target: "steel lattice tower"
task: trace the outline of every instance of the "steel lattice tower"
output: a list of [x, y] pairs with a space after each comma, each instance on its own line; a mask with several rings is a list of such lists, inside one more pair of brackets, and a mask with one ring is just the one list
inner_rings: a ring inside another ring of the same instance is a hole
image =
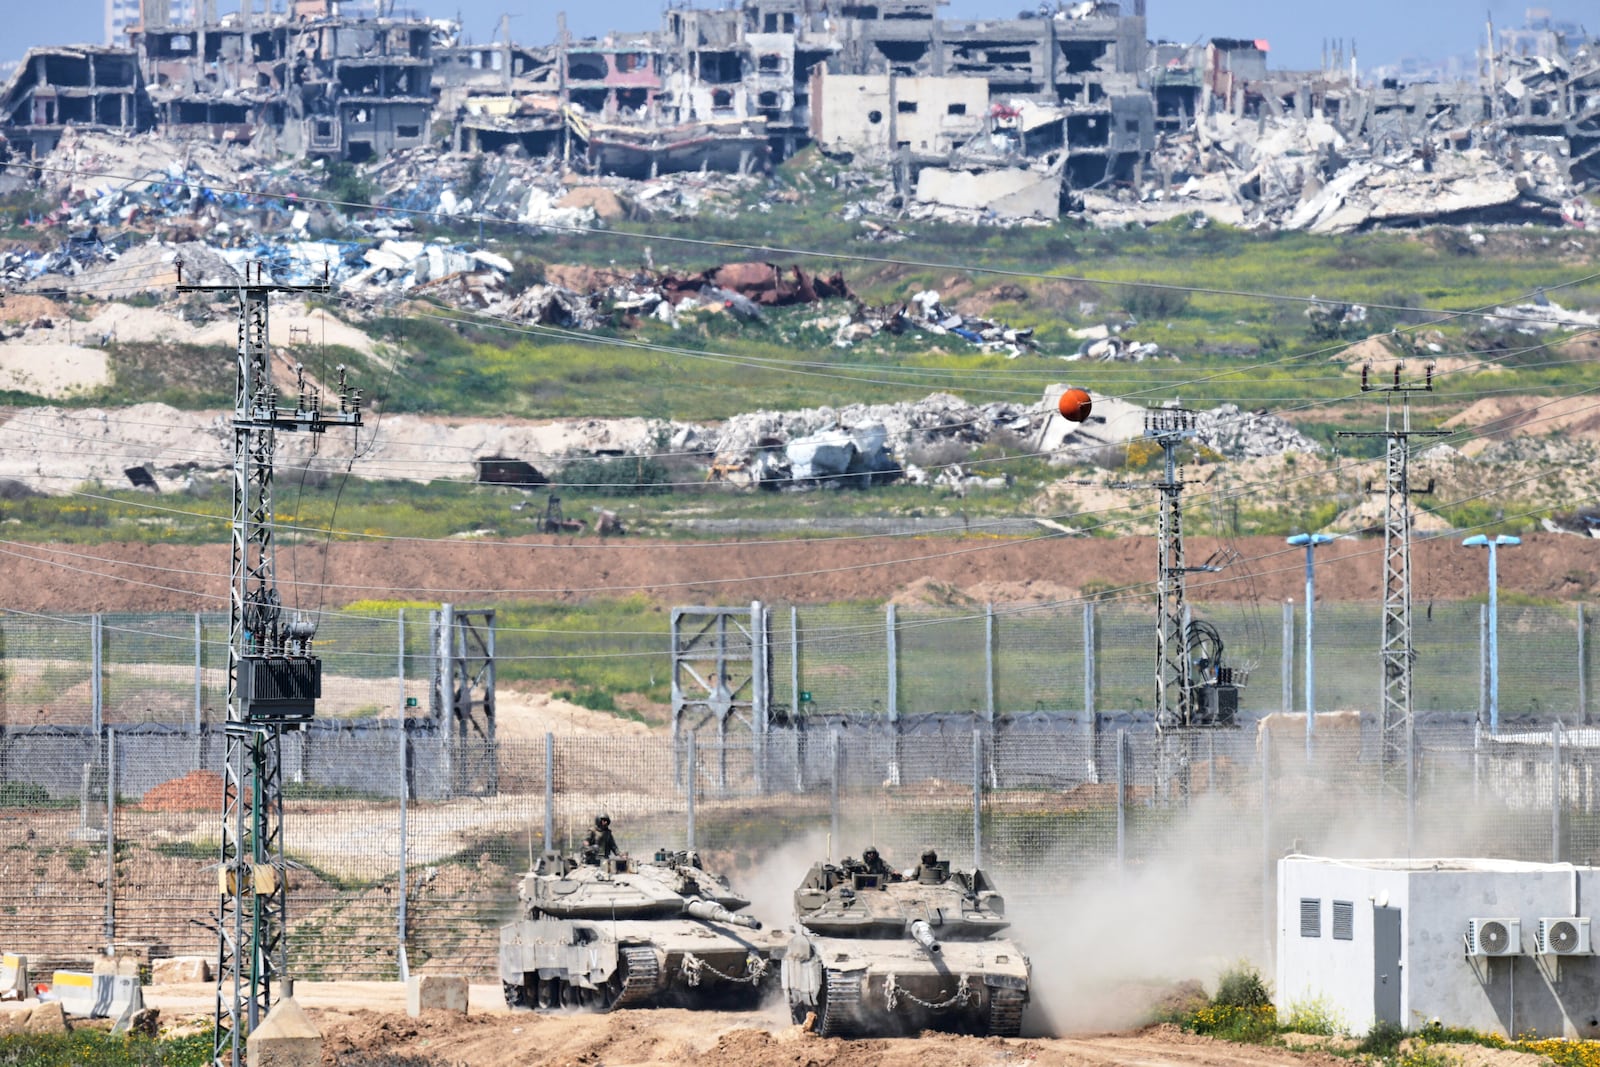
[[1145, 435], [1163, 448], [1164, 472], [1162, 480], [1153, 486], [1159, 493], [1158, 536], [1159, 564], [1157, 590], [1158, 607], [1155, 706], [1158, 729], [1188, 726], [1193, 684], [1185, 636], [1187, 622], [1185, 553], [1182, 529], [1182, 494], [1184, 483], [1175, 458], [1178, 448], [1195, 434], [1194, 412], [1179, 408], [1160, 408], [1145, 412]]
[[347, 390], [341, 366], [338, 412], [322, 412], [319, 392], [307, 387], [301, 371], [295, 407], [282, 409], [271, 378], [268, 320], [269, 295], [274, 291], [329, 292], [329, 285], [293, 286], [266, 282], [260, 267], [248, 268], [242, 284], [184, 284], [178, 263], [178, 292], [234, 292], [239, 302], [235, 408], [233, 416], [233, 471], [228, 673], [222, 826], [218, 873], [219, 899], [215, 1061], [237, 1067], [243, 1063], [244, 1040], [272, 1007], [274, 985], [287, 977], [287, 871], [284, 857], [280, 734], [310, 720], [320, 688], [320, 662], [311, 653], [314, 623], [283, 617], [275, 579], [273, 469], [276, 432], [304, 430], [319, 435], [330, 425], [361, 426], [360, 395]]
[[[1362, 392], [1382, 392], [1400, 400], [1400, 425], [1395, 427], [1393, 405], [1386, 411], [1384, 431], [1339, 433], [1341, 437], [1384, 437], [1386, 450], [1384, 497], [1384, 594], [1380, 654], [1382, 671], [1381, 702], [1381, 766], [1384, 785], [1397, 793], [1402, 787], [1408, 800], [1408, 841], [1411, 837], [1409, 799], [1415, 796], [1415, 729], [1412, 704], [1412, 669], [1414, 660], [1410, 552], [1411, 518], [1409, 500], [1414, 491], [1409, 484], [1410, 437], [1444, 435], [1446, 431], [1420, 431], [1411, 429], [1410, 395], [1432, 390], [1432, 365], [1428, 363], [1423, 382], [1402, 382], [1403, 364], [1396, 364], [1391, 382], [1376, 385], [1369, 380], [1369, 367], [1362, 368]], [[1431, 484], [1420, 492], [1432, 492]]]

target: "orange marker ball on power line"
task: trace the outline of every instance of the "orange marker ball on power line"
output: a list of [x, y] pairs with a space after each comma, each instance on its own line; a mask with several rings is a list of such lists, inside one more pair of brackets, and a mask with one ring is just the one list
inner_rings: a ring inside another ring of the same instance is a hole
[[1089, 417], [1092, 407], [1092, 402], [1089, 392], [1081, 388], [1073, 387], [1065, 390], [1058, 399], [1058, 409], [1061, 415], [1069, 421], [1081, 423]]

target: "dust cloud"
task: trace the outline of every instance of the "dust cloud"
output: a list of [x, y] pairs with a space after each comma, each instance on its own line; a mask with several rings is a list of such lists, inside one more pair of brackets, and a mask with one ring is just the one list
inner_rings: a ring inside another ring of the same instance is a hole
[[[1162, 1009], [1194, 1000], [1225, 967], [1243, 960], [1267, 972], [1270, 958], [1269, 912], [1257, 906], [1260, 898], [1240, 900], [1240, 886], [1265, 886], [1263, 858], [1252, 834], [1239, 832], [1240, 811], [1210, 795], [1193, 802], [1178, 825], [1167, 828], [1163, 845], [1120, 872], [1113, 866], [1063, 887], [1059, 881], [1034, 880], [1000, 887], [1010, 893], [1011, 935], [1024, 947], [1032, 963], [1031, 1003], [1025, 1018], [1025, 1035], [1041, 1036], [1123, 1029], [1146, 1023]], [[1041, 870], [1072, 870], [1072, 857], [1058, 854], [1040, 860]]]

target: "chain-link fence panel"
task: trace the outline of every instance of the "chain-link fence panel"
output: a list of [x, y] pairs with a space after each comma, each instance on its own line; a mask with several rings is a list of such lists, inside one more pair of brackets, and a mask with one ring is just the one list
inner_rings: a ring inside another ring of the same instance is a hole
[[1122, 604], [1108, 604], [1100, 607], [1096, 616], [1097, 674], [1099, 682], [1097, 709], [1106, 712], [1140, 712], [1151, 715], [1155, 712], [1155, 670], [1156, 614], [1147, 607]]
[[876, 845], [887, 862], [898, 869], [914, 866], [923, 850], [931, 848], [957, 868], [973, 866], [976, 801], [973, 776], [982, 772], [983, 755], [975, 750], [971, 730], [906, 736], [890, 734], [853, 738], [848, 751], [840, 819], [842, 840], [834, 843], [835, 855], [859, 856], [870, 843]]
[[1213, 625], [1224, 642], [1222, 661], [1235, 671], [1235, 678], [1246, 683], [1239, 689], [1239, 712], [1249, 714], [1264, 714], [1283, 710], [1282, 679], [1284, 660], [1284, 616], [1280, 605], [1251, 602], [1238, 604], [1210, 603], [1193, 607], [1192, 619]]
[[994, 639], [995, 709], [999, 715], [1068, 710], [1079, 711], [1085, 708], [1087, 662], [1084, 644], [1084, 607], [1074, 605], [1067, 607], [996, 609], [994, 616]]
[[[544, 849], [545, 782], [544, 771], [545, 744], [537, 740], [506, 740], [498, 746], [501, 790], [491, 796], [450, 796], [407, 804], [403, 839], [397, 838], [393, 865], [398, 865], [402, 845], [406, 882], [405, 937], [412, 969], [435, 969], [487, 979], [496, 975], [499, 927], [519, 916], [519, 882]], [[443, 742], [443, 762], [457, 763], [473, 754], [454, 742]], [[389, 944], [394, 945], [395, 924], [389, 923]]]
[[91, 726], [95, 695], [92, 619], [86, 616], [42, 618], [5, 613], [0, 615], [0, 653], [4, 658], [4, 723], [8, 729], [53, 725]]
[[402, 669], [399, 651], [399, 634], [395, 618], [366, 618], [336, 615], [321, 617], [317, 630], [316, 653], [322, 660], [322, 696], [318, 703], [318, 714], [329, 719], [367, 720], [393, 715]]
[[107, 614], [100, 616], [102, 723], [115, 726], [140, 723], [158, 723], [193, 729], [203, 700], [201, 666], [196, 657], [201, 650], [198, 617], [175, 614]]
[[1113, 733], [1104, 774], [1099, 764], [1097, 736], [1086, 729], [1072, 732], [1031, 731], [999, 734], [986, 742], [981, 770], [983, 780], [981, 838], [984, 865], [1007, 887], [1015, 886], [1020, 890], [1043, 878], [1071, 881], [1090, 877], [1115, 866], [1118, 856], [1118, 787], [1115, 760], [1116, 741]]
[[1547, 724], [1553, 719], [1575, 722], [1580, 712], [1579, 690], [1582, 678], [1577, 635], [1577, 612], [1573, 606], [1511, 606], [1498, 606], [1498, 704], [1502, 723], [1524, 718]]
[[988, 705], [992, 664], [988, 622], [982, 612], [941, 612], [907, 608], [897, 612], [897, 660], [898, 702], [900, 714], [910, 716], [933, 712], [961, 712], [984, 711]]
[[45, 971], [62, 961], [86, 959], [103, 949], [114, 887], [108, 880], [108, 749], [101, 738], [10, 734], [0, 744], [0, 942], [7, 952], [26, 954], [36, 970]]
[[[592, 735], [554, 738], [552, 847], [563, 852], [576, 851], [598, 814], [609, 814], [620, 847], [637, 855], [652, 853], [658, 848], [681, 849], [687, 845], [687, 783], [689, 771], [679, 747], [661, 738]], [[697, 773], [702, 786], [711, 770], [702, 766]]]
[[[1474, 716], [1479, 706], [1481, 673], [1479, 605], [1469, 602], [1436, 602], [1413, 605], [1412, 615], [1414, 659], [1412, 673], [1412, 701], [1414, 713], [1436, 712]], [[1367, 663], [1368, 676], [1376, 680], [1382, 677], [1375, 668], [1380, 661], [1376, 645]], [[1381, 616], [1377, 616], [1371, 630], [1373, 642], [1381, 641]]]
[[[1315, 609], [1314, 632], [1316, 702], [1317, 710], [1373, 709], [1379, 706], [1382, 676], [1379, 655], [1381, 644], [1381, 614], [1373, 605], [1334, 601], [1318, 602]], [[1299, 696], [1302, 702], [1304, 697], [1302, 684]], [[1303, 662], [1298, 669], [1303, 675]]]
[[887, 618], [882, 608], [833, 606], [805, 609], [800, 613], [799, 650], [803, 696], [809, 694], [804, 714], [888, 717], [888, 653]]

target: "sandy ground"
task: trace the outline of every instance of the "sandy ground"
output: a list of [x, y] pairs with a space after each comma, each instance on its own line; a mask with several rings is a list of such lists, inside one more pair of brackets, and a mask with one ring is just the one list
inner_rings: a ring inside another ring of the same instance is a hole
[[[107, 384], [109, 380], [109, 362], [105, 352], [78, 344], [59, 342], [35, 343], [31, 341], [25, 343], [11, 342], [0, 345], [0, 389], [14, 390], [51, 398], [60, 398]], [[82, 323], [75, 323], [77, 339], [82, 340], [91, 335]], [[63, 332], [51, 330], [38, 333]]]
[[[737, 542], [706, 544], [528, 538], [507, 542], [435, 543], [394, 541], [305, 546], [278, 555], [279, 585], [327, 583], [335, 603], [370, 597], [415, 596], [459, 602], [519, 600], [575, 601], [640, 592], [663, 604], [775, 602], [810, 603], [889, 598], [921, 581], [927, 590], [954, 590], [977, 599], [999, 592], [1042, 601], [1110, 587], [1146, 592], [1154, 577], [1155, 545], [1149, 537], [1114, 539], [1062, 538], [965, 540], [952, 538], [846, 538], [745, 544]], [[14, 546], [0, 554], [0, 582], [12, 609], [46, 612], [221, 610], [226, 603], [227, 545], [114, 544], [87, 546]], [[1204, 559], [1219, 548], [1233, 547], [1247, 563], [1190, 578], [1190, 596], [1199, 600], [1272, 602], [1299, 598], [1303, 591], [1303, 552], [1274, 537], [1239, 538], [1226, 545], [1213, 537], [1188, 540], [1190, 558]], [[1600, 540], [1560, 534], [1532, 534], [1500, 559], [1501, 587], [1536, 596], [1576, 599], [1591, 597], [1600, 578]], [[1481, 596], [1485, 584], [1482, 556], [1461, 550], [1454, 537], [1413, 542], [1414, 601]], [[1333, 600], [1375, 600], [1380, 596], [1382, 540], [1369, 537], [1337, 541], [1318, 552], [1318, 598]]]
[[[299, 983], [295, 995], [324, 1035], [324, 1063], [332, 1065], [360, 1051], [428, 1057], [440, 1063], [468, 1067], [535, 1067], [539, 1065], [604, 1064], [610, 1067], [693, 1064], [697, 1067], [732, 1067], [784, 1063], [825, 1067], [925, 1067], [929, 1064], [951, 1065], [1030, 1064], [1040, 1067], [1108, 1067], [1128, 1064], [1221, 1067], [1298, 1063], [1327, 1067], [1343, 1062], [1325, 1053], [1228, 1044], [1163, 1026], [1133, 1032], [1052, 1038], [997, 1039], [928, 1034], [906, 1039], [843, 1040], [817, 1038], [791, 1023], [781, 1005], [753, 1013], [697, 1012], [673, 1009], [623, 1011], [610, 1016], [579, 1013], [539, 1014], [507, 1011], [498, 986], [473, 985], [470, 992], [470, 1015], [463, 1017], [432, 1012], [415, 1019], [406, 1016], [404, 987], [397, 982]], [[215, 1004], [213, 985], [149, 986], [145, 1000], [162, 1010], [162, 1024], [208, 1024]]]

